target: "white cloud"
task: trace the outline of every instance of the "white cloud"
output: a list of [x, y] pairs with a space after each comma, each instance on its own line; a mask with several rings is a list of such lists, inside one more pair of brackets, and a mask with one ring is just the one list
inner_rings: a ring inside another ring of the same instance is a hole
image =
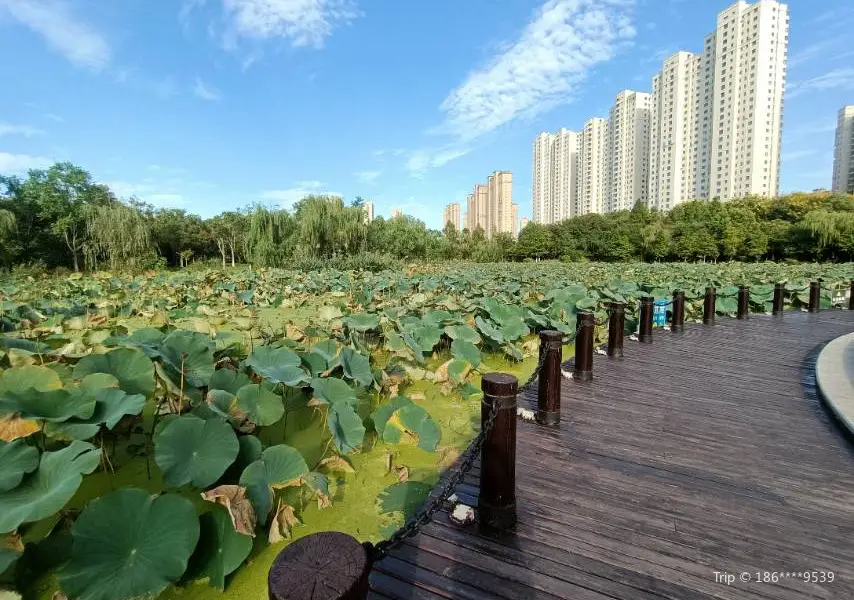
[[612, 58], [621, 44], [633, 38], [635, 33], [628, 11], [631, 0], [549, 0], [538, 10], [517, 41], [488, 65], [471, 73], [463, 83], [449, 94], [440, 107], [446, 114], [446, 119], [439, 131], [451, 134], [464, 141], [473, 140], [517, 118], [534, 117], [558, 105], [571, 102], [578, 93], [587, 75], [595, 66]]
[[310, 195], [322, 195], [343, 197], [341, 193], [325, 190], [325, 183], [318, 181], [299, 181], [294, 184], [294, 187], [287, 189], [279, 189], [263, 191], [260, 195], [260, 199], [277, 202], [282, 208], [290, 208], [297, 202]]
[[435, 168], [440, 167], [454, 160], [467, 154], [471, 151], [470, 148], [451, 146], [435, 149], [424, 149], [413, 152], [409, 157], [406, 163], [406, 169], [416, 176], [420, 175], [430, 168]]
[[45, 157], [20, 154], [13, 154], [0, 152], [0, 173], [5, 174], [21, 174], [31, 169], [44, 169], [52, 165], [54, 161]]
[[809, 79], [791, 83], [787, 86], [786, 93], [789, 98], [791, 98], [813, 91], [836, 89], [850, 90], [854, 89], [854, 68], [839, 68]]
[[171, 186], [145, 182], [131, 182], [119, 180], [101, 182], [110, 188], [117, 197], [126, 199], [131, 197], [135, 197], [142, 201], [147, 202], [157, 207], [180, 207], [186, 204], [184, 196]]
[[221, 95], [218, 90], [201, 80], [202, 79], [197, 76], [193, 92], [195, 96], [208, 101], [217, 101], [221, 99]]
[[56, 114], [52, 113], [47, 113], [42, 116], [46, 119], [58, 123], [64, 123], [65, 121], [66, 120], [62, 117]]
[[355, 173], [355, 175], [360, 182], [365, 183], [372, 183], [383, 174], [381, 170], [375, 170], [373, 171], [364, 171]]
[[485, 66], [473, 72], [445, 98], [439, 108], [445, 115], [444, 122], [430, 132], [449, 136], [455, 140], [438, 148], [421, 149], [410, 154], [405, 166], [414, 176], [419, 176], [429, 169], [441, 166], [470, 152], [469, 144], [515, 120], [536, 117], [559, 105], [572, 102], [579, 93], [587, 76], [596, 66], [613, 58], [619, 49], [631, 41], [636, 33], [629, 13], [635, 0], [548, 0], [537, 10], [515, 43], [502, 45], [502, 52]]
[[347, 24], [360, 16], [354, 0], [223, 0], [223, 6], [226, 13], [231, 20], [236, 34], [240, 36], [262, 39], [280, 37], [289, 40], [294, 47], [308, 46], [322, 48], [325, 40], [337, 26]]
[[25, 125], [16, 125], [0, 122], [0, 137], [14, 135], [20, 135], [26, 137], [32, 137], [45, 134], [45, 131]]
[[48, 44], [75, 65], [97, 71], [102, 69], [110, 62], [110, 48], [104, 38], [89, 26], [71, 15], [66, 4], [51, 0], [0, 0], [0, 13], [4, 9], [16, 20], [43, 37]]

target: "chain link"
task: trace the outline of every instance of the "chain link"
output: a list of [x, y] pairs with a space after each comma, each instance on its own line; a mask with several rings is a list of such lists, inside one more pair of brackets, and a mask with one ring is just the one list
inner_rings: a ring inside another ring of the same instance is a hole
[[[375, 544], [366, 544], [372, 561], [376, 561], [386, 557], [389, 551], [401, 545], [406, 538], [413, 537], [419, 533], [422, 527], [431, 521], [435, 514], [441, 510], [445, 504], [454, 493], [455, 489], [472, 468], [475, 460], [479, 456], [486, 439], [493, 428], [499, 411], [499, 402], [495, 401], [480, 432], [464, 452], [460, 463], [455, 472], [450, 476], [442, 487], [438, 496], [425, 506], [387, 539]], [[534, 371], [527, 381], [519, 388], [520, 392], [537, 378], [542, 368], [549, 350], [562, 348], [565, 339], [548, 341], [540, 344], [538, 362]]]

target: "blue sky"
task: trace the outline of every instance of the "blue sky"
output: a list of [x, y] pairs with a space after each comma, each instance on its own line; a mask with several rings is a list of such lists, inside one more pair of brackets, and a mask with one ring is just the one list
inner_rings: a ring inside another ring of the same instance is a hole
[[[267, 0], [0, 0], [0, 55], [3, 59], [3, 92], [0, 96], [0, 173], [19, 172], [63, 159], [78, 163], [125, 198], [133, 194], [156, 205], [181, 207], [208, 216], [259, 200], [286, 206], [307, 193], [337, 193], [349, 200], [358, 195], [376, 202], [378, 215], [400, 207], [438, 229], [444, 204], [463, 201], [472, 186], [497, 169], [514, 172], [514, 196], [522, 216], [530, 216], [531, 144], [538, 131], [581, 127], [584, 118], [606, 115], [616, 93], [625, 88], [648, 91], [664, 56], [681, 49], [697, 52], [728, 0]], [[849, 0], [791, 0], [789, 83], [785, 107], [781, 186], [784, 191], [830, 187], [836, 110], [854, 100], [854, 51], [846, 38], [854, 26], [854, 7]]]

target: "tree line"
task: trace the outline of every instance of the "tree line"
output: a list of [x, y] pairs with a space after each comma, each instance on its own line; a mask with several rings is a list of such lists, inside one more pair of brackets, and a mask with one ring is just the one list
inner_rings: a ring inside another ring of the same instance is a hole
[[442, 231], [431, 230], [412, 216], [366, 221], [361, 197], [348, 204], [338, 197], [308, 196], [288, 210], [257, 204], [206, 219], [181, 209], [157, 208], [133, 198], [120, 200], [106, 185], [95, 182], [87, 171], [70, 163], [58, 163], [45, 170], [31, 170], [26, 177], [0, 176], [0, 267], [9, 269], [22, 265], [38, 265], [45, 268], [137, 270], [185, 266], [198, 260], [217, 260], [224, 266], [241, 263], [306, 269], [327, 266], [376, 269], [411, 260], [465, 260], [481, 262], [535, 259], [622, 261], [794, 259], [828, 261], [854, 259], [854, 196], [836, 196], [826, 193], [795, 194], [774, 199], [751, 198], [728, 202], [687, 202], [666, 213], [650, 211], [640, 203], [632, 211], [585, 215], [551, 225], [528, 224], [515, 241], [508, 233], [487, 239], [482, 229], [457, 231], [449, 222]]

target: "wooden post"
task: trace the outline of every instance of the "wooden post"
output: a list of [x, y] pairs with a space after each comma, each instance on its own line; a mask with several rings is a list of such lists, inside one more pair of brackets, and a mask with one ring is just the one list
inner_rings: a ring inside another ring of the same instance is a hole
[[821, 281], [812, 281], [810, 284], [809, 300], [808, 311], [814, 313], [819, 312], [820, 308]]
[[652, 343], [653, 316], [654, 306], [654, 298], [645, 296], [640, 298], [640, 311], [639, 336], [639, 341], [642, 343]]
[[542, 330], [540, 334], [540, 352], [546, 352], [539, 375], [537, 421], [544, 425], [557, 425], [560, 421], [562, 343], [563, 335], [560, 331], [550, 330]]
[[609, 330], [607, 352], [608, 356], [612, 358], [623, 358], [623, 341], [625, 325], [625, 304], [620, 302], [614, 302], [609, 304]]
[[680, 332], [684, 331], [684, 302], [685, 296], [684, 291], [678, 290], [673, 292], [672, 311], [671, 328], [672, 332]]
[[749, 287], [740, 284], [737, 299], [737, 319], [747, 319], [749, 315]]
[[849, 286], [849, 298], [848, 309], [850, 310], [854, 310], [854, 280], [851, 280]]
[[784, 310], [785, 296], [786, 294], [785, 283], [775, 283], [772, 310], [772, 314], [775, 315], [782, 314]]
[[488, 373], [483, 376], [481, 385], [484, 396], [481, 413], [482, 427], [486, 426], [492, 407], [497, 405], [498, 411], [494, 424], [487, 436], [482, 447], [479, 504], [479, 526], [492, 531], [503, 531], [516, 524], [515, 481], [515, 472], [517, 405], [518, 379], [512, 375], [501, 373]]
[[573, 379], [584, 382], [592, 380], [593, 347], [595, 332], [595, 315], [590, 312], [581, 312], [577, 314], [577, 333], [575, 343], [575, 357], [573, 375]]
[[369, 577], [371, 565], [365, 546], [349, 535], [338, 532], [320, 532], [300, 539], [286, 547], [276, 558], [268, 574], [268, 600], [309, 600], [321, 598], [328, 600], [365, 600], [369, 591]]
[[706, 293], [704, 298], [703, 323], [706, 324], [713, 325], [715, 321], [716, 307], [716, 291], [715, 287], [709, 286], [706, 289]]

